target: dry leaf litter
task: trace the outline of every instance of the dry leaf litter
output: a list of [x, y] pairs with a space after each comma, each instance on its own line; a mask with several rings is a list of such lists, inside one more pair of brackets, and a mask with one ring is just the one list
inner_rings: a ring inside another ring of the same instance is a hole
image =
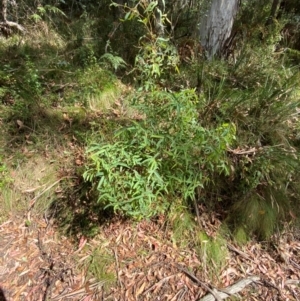
[[[76, 244], [66, 237], [60, 235], [53, 224], [39, 219], [32, 219], [30, 225], [26, 225], [25, 220], [14, 218], [0, 225], [0, 286], [7, 301], [81, 300], [85, 301], [98, 300], [164, 300], [169, 301], [182, 300], [222, 300], [234, 293], [238, 296], [238, 300], [287, 300], [300, 300], [300, 242], [296, 232], [283, 233], [280, 237], [274, 237], [273, 243], [264, 244], [252, 241], [241, 248], [228, 242], [229, 255], [219, 275], [210, 275], [203, 267], [203, 260], [192, 247], [180, 248], [172, 243], [170, 230], [166, 230], [163, 218], [159, 221], [142, 221], [137, 224], [116, 220], [107, 225], [101, 227], [100, 235], [92, 239], [80, 238]], [[104, 279], [96, 279], [88, 275], [84, 263], [96, 248], [105, 250], [113, 259], [105, 268], [107, 272], [115, 274], [114, 281], [107, 286]], [[210, 222], [213, 218], [202, 215], [201, 223], [213, 238], [217, 218], [213, 217], [214, 225]]]

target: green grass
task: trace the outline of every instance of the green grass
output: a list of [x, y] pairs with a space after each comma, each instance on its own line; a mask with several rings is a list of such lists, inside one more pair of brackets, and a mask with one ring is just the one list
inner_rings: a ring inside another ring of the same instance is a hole
[[211, 279], [215, 281], [219, 281], [218, 276], [220, 272], [225, 265], [227, 261], [228, 255], [227, 242], [225, 238], [218, 233], [217, 233], [215, 237], [210, 237], [203, 231], [198, 231], [196, 240], [198, 245], [197, 249], [199, 257], [202, 259], [202, 265], [201, 267], [206, 275]]
[[111, 252], [100, 246], [98, 247], [89, 245], [85, 248], [85, 252], [89, 254], [80, 264], [82, 268], [86, 271], [87, 278], [99, 282], [104, 282], [104, 288], [108, 290], [110, 286], [116, 282], [115, 261], [114, 255]]
[[240, 226], [236, 228], [233, 233], [233, 238], [235, 242], [239, 245], [241, 245], [245, 244], [249, 241], [249, 237], [246, 232], [244, 228], [241, 226]]
[[188, 247], [191, 243], [191, 239], [195, 234], [197, 225], [196, 227], [195, 219], [186, 206], [183, 206], [181, 200], [175, 200], [170, 208], [170, 211], [168, 215], [168, 222], [167, 226], [170, 227], [172, 234], [172, 240], [174, 244], [180, 247]]
[[[56, 167], [48, 161], [42, 156], [36, 153], [29, 153], [32, 157], [20, 163], [12, 162], [8, 168], [11, 180], [1, 188], [0, 194], [1, 214], [2, 221], [12, 215], [16, 215], [21, 214], [25, 211], [29, 210], [31, 202], [35, 199], [34, 212], [43, 213], [48, 208], [52, 201], [52, 199], [55, 195], [54, 191], [56, 187], [45, 191], [52, 184], [57, 180]], [[8, 160], [14, 161], [13, 156]]]

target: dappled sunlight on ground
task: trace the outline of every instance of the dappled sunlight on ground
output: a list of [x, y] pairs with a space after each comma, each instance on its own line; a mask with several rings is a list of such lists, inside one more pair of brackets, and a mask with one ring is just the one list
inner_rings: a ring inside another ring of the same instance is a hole
[[[229, 255], [224, 263], [222, 270], [216, 275], [210, 275], [208, 270], [213, 271], [212, 267], [205, 267], [205, 258], [199, 256], [194, 248], [181, 248], [171, 243], [171, 232], [164, 227], [164, 220], [155, 221], [142, 221], [134, 225], [130, 222], [116, 220], [102, 227], [99, 235], [92, 239], [82, 236], [75, 242], [59, 233], [52, 220], [43, 219], [36, 217], [28, 220], [19, 217], [7, 221], [0, 226], [0, 283], [7, 301], [20, 300], [198, 300], [209, 293], [208, 289], [217, 288], [213, 292], [217, 293], [219, 288], [234, 289], [234, 284], [238, 283], [238, 289], [241, 300], [296, 300], [300, 295], [299, 281], [300, 277], [300, 242], [295, 239], [292, 233], [287, 233], [275, 240], [272, 246], [252, 242], [240, 248], [228, 242]], [[240, 284], [243, 279], [248, 280], [247, 285]], [[255, 279], [254, 283], [248, 279]]]

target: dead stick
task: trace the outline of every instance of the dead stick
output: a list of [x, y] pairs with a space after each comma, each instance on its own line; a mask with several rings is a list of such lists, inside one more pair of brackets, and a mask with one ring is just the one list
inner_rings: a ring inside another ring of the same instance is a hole
[[123, 284], [120, 278], [119, 273], [119, 268], [120, 270], [119, 264], [117, 252], [116, 248], [115, 247], [114, 252], [116, 263], [116, 269], [117, 277], [119, 284], [122, 289], [124, 288], [123, 285]]
[[203, 287], [211, 293], [217, 301], [222, 301], [222, 299], [218, 294], [218, 293], [213, 290], [205, 283], [199, 280], [196, 276], [191, 273], [186, 269], [182, 267], [178, 264], [175, 264], [175, 265], [179, 270], [185, 274], [194, 281], [201, 285]]
[[178, 274], [173, 274], [169, 276], [167, 276], [165, 277], [160, 280], [154, 284], [149, 288], [147, 290], [142, 293], [145, 294], [146, 294], [152, 290], [157, 286], [162, 283], [163, 283], [168, 280], [177, 275]]
[[227, 247], [230, 248], [228, 249], [240, 255], [244, 258], [248, 260], [254, 261], [247, 255], [247, 254], [234, 247], [234, 246], [229, 243], [227, 243]]

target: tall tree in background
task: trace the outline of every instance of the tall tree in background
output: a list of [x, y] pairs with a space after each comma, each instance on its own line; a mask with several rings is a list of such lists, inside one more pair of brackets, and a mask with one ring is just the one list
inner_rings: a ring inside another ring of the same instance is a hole
[[273, 0], [271, 10], [270, 15], [266, 23], [266, 25], [269, 25], [273, 23], [274, 18], [276, 18], [276, 14], [281, 1], [279, 0]]
[[206, 52], [208, 60], [210, 59], [216, 54], [220, 53], [224, 47], [227, 39], [229, 38], [231, 33], [234, 20], [237, 13], [239, 4], [239, 0], [212, 0], [210, 7], [209, 7], [206, 15], [202, 17], [200, 25], [200, 42]]
[[7, 0], [1, 0], [0, 3], [0, 20], [1, 24], [6, 22], [7, 20]]

